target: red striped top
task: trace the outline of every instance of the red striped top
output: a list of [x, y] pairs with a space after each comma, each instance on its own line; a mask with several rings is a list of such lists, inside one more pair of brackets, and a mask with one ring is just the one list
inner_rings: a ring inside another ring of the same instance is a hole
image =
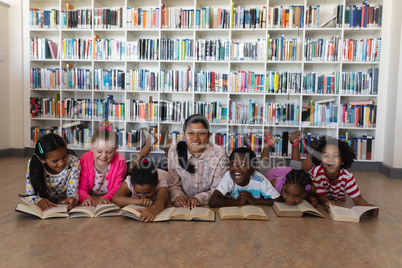
[[335, 182], [331, 182], [328, 178], [324, 169], [322, 165], [316, 166], [311, 170], [311, 177], [316, 188], [317, 195], [324, 195], [330, 199], [339, 200], [346, 200], [346, 194], [350, 196], [353, 200], [361, 195], [352, 172], [347, 169], [341, 169], [339, 173], [338, 180]]

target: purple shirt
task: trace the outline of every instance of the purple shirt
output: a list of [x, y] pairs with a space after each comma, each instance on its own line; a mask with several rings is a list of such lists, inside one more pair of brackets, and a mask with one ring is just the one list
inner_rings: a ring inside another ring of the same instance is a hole
[[284, 167], [277, 167], [270, 170], [263, 175], [270, 181], [276, 179], [275, 188], [280, 194], [283, 187], [283, 185], [286, 180], [286, 175], [294, 168], [290, 167], [282, 166]]

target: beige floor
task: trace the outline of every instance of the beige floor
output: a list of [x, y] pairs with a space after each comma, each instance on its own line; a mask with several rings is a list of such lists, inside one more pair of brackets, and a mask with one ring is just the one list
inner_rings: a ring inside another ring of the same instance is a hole
[[[259, 265], [265, 267], [402, 267], [402, 201], [402, 180], [390, 179], [377, 173], [356, 172], [355, 176], [362, 192], [366, 199], [380, 207], [380, 214], [378, 218], [364, 216], [359, 224], [338, 222], [333, 222], [329, 216], [324, 219], [312, 217], [295, 218], [278, 218], [270, 207], [264, 208], [271, 221], [267, 222], [251, 221], [222, 221], [218, 218], [215, 223], [197, 222], [169, 222], [145, 224], [123, 217], [92, 219], [58, 219], [42, 220], [13, 211], [19, 200], [17, 193], [24, 193], [26, 164], [28, 158], [0, 158], [0, 179], [2, 186], [0, 190], [1, 212], [0, 225], [0, 267], [26, 267], [30, 266], [49, 267], [140, 267], [144, 266], [173, 267], [243, 267]], [[350, 207], [353, 201], [349, 200], [342, 204]]]

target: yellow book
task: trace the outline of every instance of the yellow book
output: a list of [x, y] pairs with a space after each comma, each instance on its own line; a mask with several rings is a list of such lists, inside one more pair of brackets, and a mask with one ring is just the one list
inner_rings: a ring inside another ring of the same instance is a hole
[[242, 207], [223, 207], [219, 209], [220, 218], [223, 220], [229, 219], [238, 220], [246, 219], [253, 220], [266, 220], [266, 221], [270, 220], [268, 216], [266, 214], [262, 209], [263, 208], [252, 206], [244, 206]]
[[99, 35], [95, 34], [93, 36], [93, 59], [97, 58], [96, 57], [96, 40], [100, 39]]

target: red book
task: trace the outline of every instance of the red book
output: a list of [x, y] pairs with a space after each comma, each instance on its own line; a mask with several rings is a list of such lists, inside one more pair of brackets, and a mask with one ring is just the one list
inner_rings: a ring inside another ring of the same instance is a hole
[[211, 73], [211, 92], [214, 92], [215, 90], [215, 72], [211, 72], [210, 75]]

